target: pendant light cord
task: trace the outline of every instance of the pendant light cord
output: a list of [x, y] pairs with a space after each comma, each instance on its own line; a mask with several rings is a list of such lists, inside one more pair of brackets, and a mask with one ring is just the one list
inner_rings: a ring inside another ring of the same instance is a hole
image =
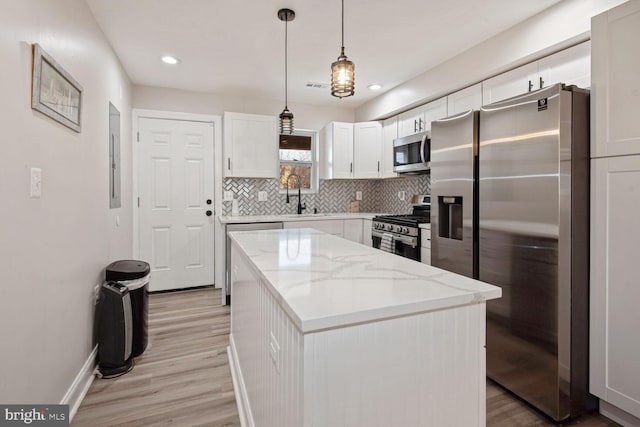
[[285, 19], [285, 109], [288, 109], [288, 89], [287, 66], [288, 58], [287, 51], [288, 43], [287, 45], [288, 35], [288, 17], [286, 21]]
[[342, 0], [342, 28], [341, 47], [342, 55], [344, 55], [344, 0]]

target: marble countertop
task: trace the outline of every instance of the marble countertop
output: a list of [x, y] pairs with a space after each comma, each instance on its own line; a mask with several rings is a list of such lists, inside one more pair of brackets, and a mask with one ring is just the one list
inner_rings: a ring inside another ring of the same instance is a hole
[[424, 229], [431, 229], [431, 224], [429, 223], [422, 223], [418, 225], [419, 228]]
[[357, 219], [372, 219], [375, 215], [382, 215], [378, 213], [319, 213], [317, 214], [303, 214], [299, 215], [295, 214], [283, 215], [237, 215], [219, 216], [219, 220], [222, 224], [233, 223], [246, 223], [269, 222], [305, 221], [332, 220]]
[[312, 229], [305, 228], [261, 231], [244, 231], [228, 233], [232, 239], [247, 256], [286, 313], [303, 333], [355, 324], [474, 303], [501, 297], [500, 288], [453, 273]]

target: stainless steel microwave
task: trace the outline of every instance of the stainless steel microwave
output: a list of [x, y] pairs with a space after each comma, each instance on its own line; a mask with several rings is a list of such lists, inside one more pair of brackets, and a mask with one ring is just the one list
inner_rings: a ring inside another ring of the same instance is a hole
[[430, 168], [429, 164], [430, 158], [430, 133], [427, 131], [400, 138], [394, 140], [393, 144], [394, 156], [394, 172], [402, 174], [416, 174], [427, 173]]

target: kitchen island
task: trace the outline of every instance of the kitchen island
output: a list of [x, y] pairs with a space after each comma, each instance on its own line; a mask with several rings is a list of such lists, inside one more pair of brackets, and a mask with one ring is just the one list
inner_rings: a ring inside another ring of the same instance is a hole
[[232, 232], [232, 279], [234, 290], [231, 312], [231, 329], [229, 355], [239, 412], [244, 426], [485, 426], [485, 301], [502, 295], [499, 288], [311, 229], [287, 229], [262, 231]]

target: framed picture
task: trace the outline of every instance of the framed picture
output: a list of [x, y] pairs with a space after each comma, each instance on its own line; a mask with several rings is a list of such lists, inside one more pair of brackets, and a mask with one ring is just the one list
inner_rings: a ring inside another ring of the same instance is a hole
[[47, 53], [37, 44], [33, 44], [32, 108], [42, 113], [77, 132], [81, 131], [82, 86]]

